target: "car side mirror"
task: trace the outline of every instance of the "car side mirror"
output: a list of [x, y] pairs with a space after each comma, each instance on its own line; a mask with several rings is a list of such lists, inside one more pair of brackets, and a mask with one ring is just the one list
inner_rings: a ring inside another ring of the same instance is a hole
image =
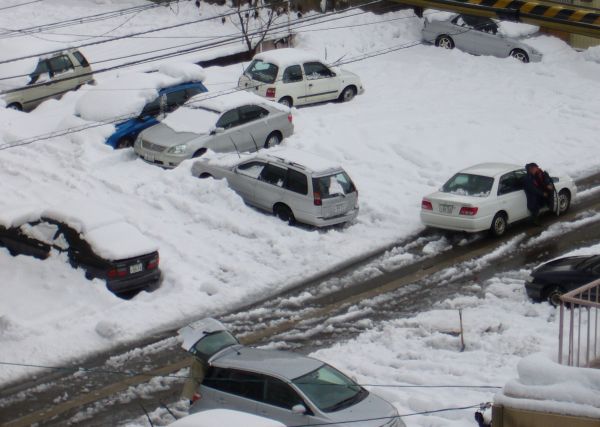
[[336, 77], [337, 74], [335, 72], [331, 71], [331, 77]]
[[214, 128], [210, 133], [212, 135], [223, 133], [226, 130], [222, 127], [216, 127], [218, 128]]
[[306, 414], [307, 410], [305, 406], [301, 404], [297, 404], [292, 407], [292, 413], [299, 415], [303, 415]]

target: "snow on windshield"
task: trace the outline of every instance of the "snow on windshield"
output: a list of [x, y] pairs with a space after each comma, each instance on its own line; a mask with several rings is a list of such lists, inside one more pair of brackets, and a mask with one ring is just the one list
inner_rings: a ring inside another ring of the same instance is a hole
[[209, 134], [212, 129], [214, 129], [219, 116], [216, 112], [201, 108], [180, 107], [172, 113], [167, 115], [161, 122], [177, 132], [189, 132], [199, 134]]

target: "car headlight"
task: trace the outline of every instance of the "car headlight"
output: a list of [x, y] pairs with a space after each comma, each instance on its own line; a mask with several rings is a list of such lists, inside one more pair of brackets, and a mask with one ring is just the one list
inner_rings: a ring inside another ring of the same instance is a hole
[[187, 147], [187, 145], [185, 144], [180, 144], [182, 145], [177, 145], [172, 147], [168, 149], [168, 153], [173, 154], [179, 155], [181, 154], [185, 154]]
[[535, 277], [531, 275], [529, 275], [526, 279], [526, 283], [533, 283], [535, 279]]

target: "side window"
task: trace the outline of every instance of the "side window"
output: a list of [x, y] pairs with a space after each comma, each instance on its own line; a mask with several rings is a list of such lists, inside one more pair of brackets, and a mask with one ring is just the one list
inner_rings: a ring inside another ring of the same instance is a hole
[[50, 76], [49, 75], [49, 69], [48, 64], [46, 60], [41, 60], [38, 64], [35, 70], [30, 76], [30, 80], [29, 84], [40, 83], [48, 80]]
[[202, 87], [194, 86], [186, 89], [186, 95], [187, 99], [204, 92], [201, 88]]
[[230, 383], [231, 383], [229, 392], [245, 398], [263, 402], [264, 398], [265, 379], [262, 375], [241, 371], [232, 370], [229, 379]]
[[55, 57], [48, 59], [50, 69], [53, 74], [58, 74], [63, 73], [71, 69], [75, 69], [70, 59], [65, 55]]
[[145, 106], [140, 115], [140, 117], [147, 116], [155, 116], [159, 114], [161, 109], [161, 96], [159, 96], [153, 101], [145, 105]]
[[319, 62], [308, 62], [304, 64], [304, 71], [306, 75], [309, 80], [313, 79], [317, 79], [331, 77], [332, 75], [331, 71], [326, 66]]
[[291, 191], [305, 195], [308, 193], [308, 181], [306, 175], [301, 172], [296, 171], [292, 169], [289, 169], [287, 178], [285, 188]]
[[257, 179], [265, 166], [265, 163], [253, 161], [254, 162], [250, 162], [242, 164], [237, 167], [237, 171], [241, 174]]
[[301, 404], [305, 405], [305, 404], [298, 394], [287, 384], [280, 380], [275, 378], [267, 377], [266, 382], [265, 398], [264, 399], [265, 403], [291, 410], [294, 405]]
[[276, 186], [282, 187], [286, 176], [287, 170], [283, 168], [271, 164], [267, 164], [261, 173], [259, 177], [260, 180]]
[[55, 247], [61, 250], [65, 250], [69, 248], [69, 244], [59, 226], [55, 224], [42, 221], [34, 224], [25, 224], [20, 227], [21, 232], [28, 237], [41, 242]]
[[238, 111], [240, 116], [240, 122], [241, 124], [250, 122], [266, 116], [270, 113], [267, 110], [259, 106], [253, 105], [246, 105], [239, 108], [238, 107]]
[[226, 129], [228, 129], [238, 125], [239, 123], [239, 113], [237, 109], [233, 109], [223, 113], [216, 123], [216, 127], [220, 127]]
[[208, 387], [225, 392], [229, 392], [232, 388], [232, 384], [229, 380], [231, 371], [227, 369], [220, 368], [210, 367], [207, 372], [203, 384], [204, 386]]
[[80, 64], [83, 67], [88, 67], [89, 65], [89, 63], [85, 57], [78, 51], [74, 51], [72, 54]]
[[522, 190], [524, 187], [523, 182], [524, 176], [517, 171], [506, 174], [500, 178], [499, 184], [498, 195], [506, 194], [517, 191]]
[[286, 68], [283, 74], [283, 75], [282, 79], [283, 83], [288, 83], [299, 82], [303, 80], [302, 70], [300, 66], [301, 65], [294, 65]]
[[180, 89], [167, 93], [166, 98], [166, 104], [167, 102], [166, 109], [168, 111], [172, 111], [181, 105], [183, 105], [187, 100], [186, 90]]

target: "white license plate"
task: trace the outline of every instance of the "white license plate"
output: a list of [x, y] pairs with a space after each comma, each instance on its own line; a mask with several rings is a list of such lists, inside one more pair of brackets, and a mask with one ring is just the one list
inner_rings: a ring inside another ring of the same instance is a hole
[[155, 160], [155, 156], [153, 155], [147, 154], [145, 155], [144, 156], [144, 157], [147, 161], [152, 162], [156, 161]]
[[452, 214], [454, 206], [453, 205], [441, 204], [439, 206], [439, 212], [441, 213], [448, 214]]
[[143, 269], [143, 265], [140, 263], [132, 265], [131, 264], [129, 271], [130, 269], [130, 274], [134, 274], [142, 271]]
[[345, 208], [344, 204], [339, 204], [334, 206], [334, 214], [340, 214], [344, 213], [345, 209], [343, 208]]

